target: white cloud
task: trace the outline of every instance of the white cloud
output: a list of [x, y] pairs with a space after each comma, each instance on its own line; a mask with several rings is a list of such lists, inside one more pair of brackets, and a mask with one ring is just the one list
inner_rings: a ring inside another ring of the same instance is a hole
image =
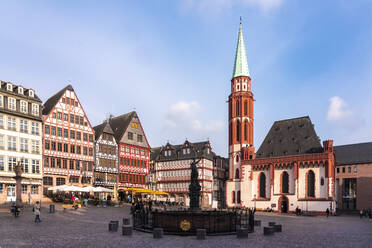
[[198, 134], [207, 133], [219, 131], [223, 130], [224, 125], [222, 121], [209, 121], [200, 119], [203, 115], [203, 110], [200, 106], [198, 102], [194, 101], [188, 102], [184, 101], [180, 101], [176, 103], [171, 105], [166, 115], [165, 122], [165, 126], [166, 128], [178, 130], [181, 133], [185, 132], [191, 134], [192, 136]]
[[273, 9], [280, 7], [284, 0], [183, 0], [182, 4], [183, 10], [195, 10], [201, 14], [206, 15], [217, 14], [227, 9], [235, 6], [252, 7], [257, 7], [266, 12]]
[[179, 102], [171, 105], [169, 111], [169, 115], [173, 117], [176, 117], [182, 115], [189, 116], [196, 112], [200, 110], [200, 108], [199, 104], [195, 101], [189, 102], [181, 101]]
[[350, 117], [352, 115], [352, 111], [349, 109], [348, 105], [341, 97], [337, 96], [334, 96], [329, 99], [329, 106], [327, 116], [327, 120], [332, 122], [343, 121]]

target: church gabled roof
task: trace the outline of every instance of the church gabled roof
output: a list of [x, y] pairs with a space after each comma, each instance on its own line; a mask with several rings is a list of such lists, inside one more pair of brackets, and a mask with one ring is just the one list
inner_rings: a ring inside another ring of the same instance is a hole
[[242, 24], [240, 23], [237, 46], [235, 58], [233, 73], [232, 78], [234, 78], [240, 76], [250, 76], [247, 59], [245, 46], [243, 37], [242, 28]]
[[313, 125], [309, 116], [277, 121], [273, 124], [271, 128], [260, 147], [256, 153], [256, 158], [278, 157], [283, 156], [297, 155], [311, 153], [317, 153], [323, 151], [319, 138], [316, 133]]

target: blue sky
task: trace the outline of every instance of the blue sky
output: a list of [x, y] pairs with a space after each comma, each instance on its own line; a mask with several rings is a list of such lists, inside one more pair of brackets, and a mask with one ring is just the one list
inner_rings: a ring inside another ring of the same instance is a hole
[[71, 82], [92, 124], [97, 125], [110, 114], [119, 115], [134, 110], [138, 113], [151, 147], [163, 145], [168, 141], [172, 143], [181, 143], [187, 138], [191, 141], [201, 141], [209, 138], [216, 153], [227, 156], [227, 100], [229, 92], [239, 25], [239, 15], [243, 17], [243, 30], [252, 82], [252, 89], [255, 96], [255, 145], [257, 150], [274, 121], [309, 115], [321, 140], [333, 139], [336, 145], [372, 141], [371, 111], [372, 85], [372, 1], [345, 1], [239, 0], [87, 1], [2, 1], [0, 8], [2, 15], [0, 26], [0, 79], [33, 88], [43, 101]]

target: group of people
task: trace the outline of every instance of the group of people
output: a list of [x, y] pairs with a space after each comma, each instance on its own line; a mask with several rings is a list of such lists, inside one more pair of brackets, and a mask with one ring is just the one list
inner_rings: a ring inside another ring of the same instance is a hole
[[361, 209], [360, 212], [360, 218], [362, 219], [363, 217], [372, 219], [372, 210], [370, 209], [366, 210], [368, 209]]

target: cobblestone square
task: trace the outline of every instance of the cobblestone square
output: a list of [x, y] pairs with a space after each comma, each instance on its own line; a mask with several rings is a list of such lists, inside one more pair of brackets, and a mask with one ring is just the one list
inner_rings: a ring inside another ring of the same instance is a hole
[[[85, 209], [63, 211], [60, 205], [56, 205], [56, 213], [50, 214], [47, 208], [43, 208], [41, 215], [42, 222], [38, 224], [33, 222], [34, 215], [31, 208], [26, 208], [19, 218], [15, 218], [8, 213], [0, 212], [0, 247], [124, 247], [225, 247], [346, 247], [372, 247], [372, 219], [360, 219], [356, 216], [343, 216], [327, 218], [323, 216], [309, 217], [263, 213], [256, 213], [256, 219], [262, 221], [261, 227], [256, 227], [255, 233], [249, 234], [248, 239], [237, 239], [235, 235], [221, 236], [207, 236], [206, 240], [198, 240], [193, 236], [184, 237], [167, 235], [163, 238], [157, 240], [153, 239], [151, 234], [134, 231], [133, 236], [129, 237], [122, 236], [120, 226], [118, 232], [108, 232], [108, 223], [112, 220], [119, 220], [121, 225], [123, 217], [129, 217], [129, 206], [101, 208], [92, 207]], [[263, 226], [267, 226], [269, 221], [274, 221], [283, 225], [283, 231], [272, 236], [263, 236]]]

